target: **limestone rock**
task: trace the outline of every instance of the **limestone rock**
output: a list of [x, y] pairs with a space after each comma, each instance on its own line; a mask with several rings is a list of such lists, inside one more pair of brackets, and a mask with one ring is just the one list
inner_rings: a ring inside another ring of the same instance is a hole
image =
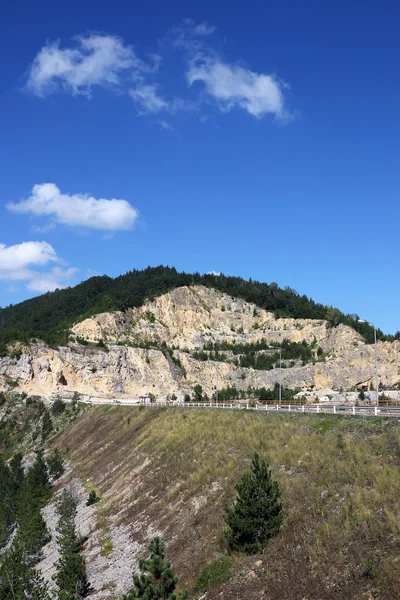
[[[350, 388], [358, 382], [372, 380], [374, 373], [374, 346], [365, 344], [360, 335], [349, 327], [343, 325], [330, 329], [324, 320], [275, 318], [273, 313], [263, 310], [250, 303], [202, 286], [178, 288], [145, 304], [141, 307], [122, 312], [100, 314], [76, 324], [72, 329], [72, 340], [68, 346], [55, 349], [39, 344], [24, 348], [20, 359], [9, 357], [0, 358], [0, 389], [6, 389], [10, 379], [18, 383], [17, 389], [36, 394], [46, 396], [62, 391], [74, 391], [98, 397], [136, 397], [150, 392], [161, 398], [174, 394], [178, 396], [190, 391], [194, 385], [200, 384], [208, 394], [212, 394], [217, 384], [219, 388], [233, 385], [242, 390], [250, 386], [271, 388], [279, 379], [279, 369], [264, 371], [237, 367], [232, 363], [196, 360], [192, 355], [194, 350], [200, 350], [208, 342], [250, 343], [265, 340], [269, 343], [278, 343], [285, 340], [319, 345], [327, 360], [304, 365], [297, 363], [292, 367], [282, 369], [282, 383], [286, 387], [308, 390]], [[378, 342], [379, 366], [379, 380], [385, 385], [392, 386], [400, 381], [400, 342]], [[148, 349], [137, 347], [139, 342], [156, 342], [160, 349]], [[95, 344], [102, 339], [107, 346], [108, 352]], [[79, 342], [82, 338], [92, 344], [82, 346]]]

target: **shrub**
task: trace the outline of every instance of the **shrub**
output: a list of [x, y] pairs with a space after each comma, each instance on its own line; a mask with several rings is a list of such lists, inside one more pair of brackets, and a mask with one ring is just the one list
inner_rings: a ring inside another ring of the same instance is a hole
[[75, 391], [72, 397], [71, 402], [71, 406], [73, 410], [75, 410], [80, 400], [80, 395], [79, 393]]
[[105, 539], [102, 546], [102, 552], [105, 557], [108, 558], [108, 557], [111, 553], [113, 549], [113, 543], [111, 539], [109, 537]]
[[135, 587], [123, 596], [123, 600], [134, 600], [138, 599], [149, 600], [186, 600], [188, 596], [187, 591], [182, 594], [176, 594], [175, 591], [178, 579], [171, 570], [170, 562], [165, 559], [165, 542], [159, 537], [153, 537], [149, 545], [150, 557], [147, 559], [140, 559], [139, 564], [140, 574], [134, 574], [133, 579]]
[[143, 316], [149, 323], [155, 323], [155, 316], [152, 312], [148, 311], [146, 311]]
[[61, 398], [57, 397], [52, 406], [52, 412], [54, 416], [58, 416], [62, 414], [65, 410], [66, 408], [66, 404]]
[[233, 508], [226, 507], [224, 519], [229, 528], [225, 534], [230, 549], [252, 554], [262, 551], [266, 546], [269, 539], [278, 533], [282, 523], [282, 506], [280, 502], [281, 490], [278, 482], [273, 480], [268, 464], [255, 453], [252, 462], [251, 472], [244, 473], [241, 482], [236, 485], [237, 497]]
[[100, 501], [100, 497], [98, 497], [95, 490], [92, 490], [89, 494], [86, 504], [88, 506], [92, 505]]
[[193, 389], [194, 397], [194, 401], [197, 402], [201, 402], [203, 399], [203, 390], [201, 385], [197, 384]]
[[229, 579], [229, 572], [232, 565], [232, 557], [222, 555], [218, 557], [213, 561], [204, 567], [197, 578], [195, 584], [195, 589], [199, 591], [204, 591], [212, 585], [226, 581]]

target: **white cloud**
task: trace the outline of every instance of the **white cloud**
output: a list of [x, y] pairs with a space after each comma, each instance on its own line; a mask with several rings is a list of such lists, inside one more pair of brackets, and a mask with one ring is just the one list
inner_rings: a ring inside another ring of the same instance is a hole
[[[119, 37], [97, 34], [91, 34], [76, 37], [76, 47], [61, 49], [59, 41], [49, 43], [41, 49], [35, 58], [29, 72], [27, 83], [27, 89], [34, 94], [42, 97], [61, 89], [74, 95], [79, 94], [90, 96], [92, 86], [114, 87], [119, 86], [121, 74], [126, 71], [137, 75], [141, 72], [153, 70], [137, 57], [131, 46], [125, 45]], [[159, 56], [154, 56], [156, 69], [159, 63]]]
[[157, 122], [161, 129], [166, 130], [172, 130], [173, 128], [173, 126], [169, 123], [164, 120], [160, 120]]
[[46, 242], [30, 241], [32, 242], [25, 242], [11, 246], [6, 247], [4, 244], [0, 244], [0, 278], [15, 279], [24, 279], [23, 274], [30, 265], [44, 265], [50, 262], [60, 262], [53, 247]]
[[153, 84], [151, 85], [142, 85], [130, 90], [129, 93], [132, 98], [137, 105], [140, 112], [147, 113], [156, 113], [169, 108], [169, 103], [158, 94], [158, 84]]
[[210, 36], [216, 31], [216, 27], [208, 24], [207, 22], [196, 24], [193, 19], [188, 18], [183, 20], [179, 25], [173, 27], [169, 32], [166, 39], [175, 47], [187, 50], [195, 50], [201, 47], [201, 41], [197, 38], [202, 38]]
[[190, 64], [187, 74], [189, 86], [198, 81], [205, 83], [207, 93], [215, 99], [222, 110], [230, 110], [234, 108], [240, 108], [245, 110], [250, 114], [256, 117], [261, 117], [267, 114], [272, 114], [279, 118], [288, 118], [284, 108], [284, 100], [282, 90], [282, 85], [273, 75], [259, 74], [237, 65], [229, 65], [214, 57], [204, 57], [200, 55]]
[[204, 22], [193, 26], [193, 34], [196, 35], [203, 36], [207, 36], [211, 35], [216, 31], [216, 27], [210, 25], [206, 22]]
[[197, 111], [201, 103], [205, 103], [205, 97], [212, 98], [216, 106], [223, 111], [240, 109], [255, 117], [260, 118], [269, 114], [280, 120], [289, 120], [291, 116], [285, 108], [284, 93], [285, 84], [273, 74], [255, 72], [238, 64], [225, 61], [211, 48], [209, 40], [217, 28], [205, 22], [197, 23], [192, 19], [186, 19], [170, 30], [160, 42], [159, 48], [181, 50], [184, 59], [187, 82], [191, 88], [197, 82], [204, 84], [205, 93], [194, 99], [176, 97], [171, 89], [164, 94], [160, 94], [160, 83], [154, 80], [154, 74], [158, 71], [162, 60], [159, 54], [148, 54], [148, 63], [140, 59], [132, 47], [116, 36], [93, 33], [77, 36], [70, 47], [60, 47], [60, 41], [50, 42], [39, 51], [30, 68], [26, 88], [33, 93], [43, 97], [58, 90], [76, 95], [81, 94], [90, 97], [93, 86], [102, 86], [130, 96], [138, 111], [138, 115], [177, 114], [183, 111]]
[[208, 274], [206, 275], [210, 275], [219, 276], [221, 275], [221, 272], [211, 271], [206, 273]]
[[43, 267], [51, 263], [63, 263], [52, 246], [46, 242], [30, 241], [7, 247], [5, 244], [0, 244], [0, 280], [9, 281], [25, 281], [28, 289], [42, 293], [48, 291], [63, 287], [69, 283], [73, 278], [78, 270], [72, 267], [64, 268], [56, 266], [47, 271], [38, 271], [30, 267]]
[[71, 267], [64, 269], [57, 267], [55, 267], [48, 272], [34, 272], [31, 277], [27, 285], [28, 290], [44, 293], [48, 291], [53, 291], [58, 288], [62, 288], [69, 284], [73, 279], [78, 270], [78, 269]]
[[194, 104], [177, 97], [167, 100], [158, 93], [159, 84], [144, 84], [138, 86], [134, 89], [129, 90], [130, 95], [137, 107], [139, 115], [150, 114], [155, 114], [161, 112], [166, 112], [172, 114], [186, 110], [192, 110], [196, 107]]
[[31, 197], [18, 203], [10, 203], [6, 205], [8, 209], [16, 213], [29, 213], [35, 216], [49, 216], [56, 222], [64, 225], [85, 227], [93, 229], [110, 231], [125, 230], [132, 228], [138, 216], [138, 212], [124, 199], [97, 199], [91, 196], [83, 194], [62, 194], [57, 186], [51, 182], [33, 186]]

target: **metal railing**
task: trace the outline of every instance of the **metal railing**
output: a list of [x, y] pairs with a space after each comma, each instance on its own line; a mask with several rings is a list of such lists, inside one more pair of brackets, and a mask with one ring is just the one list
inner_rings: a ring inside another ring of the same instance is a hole
[[[242, 403], [244, 404], [232, 403], [208, 403], [204, 402], [198, 403], [193, 402], [176, 404], [168, 402], [157, 402], [147, 405], [140, 405], [152, 408], [162, 407], [193, 408], [231, 410], [251, 410], [251, 411], [280, 413], [287, 412], [294, 413], [347, 415], [369, 417], [396, 417], [400, 419], [400, 406], [367, 406], [324, 404], [278, 404]], [[140, 406], [139, 402], [132, 400], [119, 400], [119, 402], [96, 399], [88, 398], [80, 401], [95, 405]]]

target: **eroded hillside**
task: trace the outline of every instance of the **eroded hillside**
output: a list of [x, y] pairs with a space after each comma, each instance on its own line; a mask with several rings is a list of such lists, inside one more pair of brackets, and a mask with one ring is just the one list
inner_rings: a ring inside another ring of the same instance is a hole
[[[118, 540], [118, 531], [124, 531], [128, 560], [120, 561], [120, 546], [111, 544], [105, 563], [117, 560], [119, 565], [118, 581], [126, 581], [138, 557], [128, 553], [132, 547], [145, 554], [145, 546], [152, 531], [166, 536], [169, 557], [182, 585], [188, 587], [191, 599], [201, 597], [205, 600], [242, 600], [246, 598], [276, 600], [311, 599], [316, 600], [371, 599], [392, 600], [399, 597], [399, 553], [400, 433], [398, 423], [380, 420], [358, 420], [337, 417], [252, 414], [239, 412], [144, 408], [107, 407], [90, 409], [55, 441], [73, 466], [71, 477], [79, 477], [89, 486], [97, 489], [102, 499], [96, 506], [97, 526], [89, 538], [85, 554], [89, 573], [93, 573], [97, 557], [104, 554], [105, 539]], [[274, 475], [282, 485], [285, 517], [282, 532], [270, 542], [265, 554], [248, 557], [236, 555], [227, 558], [223, 580], [200, 591], [196, 580], [204, 566], [227, 554], [219, 541], [223, 526], [223, 506], [234, 499], [234, 486], [255, 450], [270, 461]], [[113, 599], [116, 581], [106, 563], [103, 578], [94, 577], [96, 598]]]
[[[0, 360], [0, 386], [4, 388], [11, 386], [33, 393], [45, 395], [68, 390], [96, 396], [137, 396], [150, 392], [161, 398], [174, 394], [181, 397], [199, 383], [207, 394], [211, 395], [218, 384], [219, 388], [232, 385], [245, 391], [249, 386], [272, 388], [279, 378], [278, 362], [268, 368], [250, 368], [236, 351], [240, 347], [250, 349], [258, 344], [277, 346], [286, 340], [309, 348], [308, 360], [283, 360], [282, 381], [284, 386], [293, 389], [350, 388], [360, 381], [371, 383], [374, 370], [374, 347], [366, 344], [355, 330], [343, 324], [333, 327], [325, 320], [280, 318], [250, 303], [202, 286], [178, 288], [145, 304], [140, 308], [100, 314], [76, 324], [72, 329], [72, 335], [66, 347], [50, 348], [42, 344], [18, 345]], [[379, 381], [386, 386], [397, 385], [400, 380], [400, 342], [378, 342], [379, 362]], [[253, 351], [258, 356], [272, 352], [264, 347]], [[223, 353], [213, 353], [209, 348], [224, 348]]]

